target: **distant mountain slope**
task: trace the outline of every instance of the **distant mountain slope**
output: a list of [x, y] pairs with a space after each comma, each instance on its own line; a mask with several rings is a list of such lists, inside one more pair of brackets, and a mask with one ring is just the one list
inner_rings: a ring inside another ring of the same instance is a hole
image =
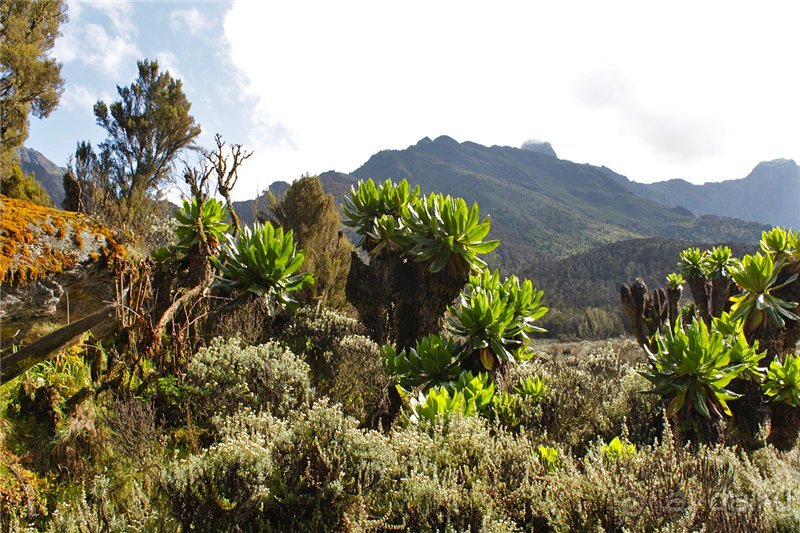
[[56, 207], [60, 207], [64, 197], [63, 176], [67, 169], [56, 165], [39, 152], [29, 148], [22, 147], [18, 149], [22, 170], [27, 174], [34, 174], [36, 179], [42, 185], [53, 201]]
[[[679, 272], [678, 259], [681, 251], [692, 246], [708, 248], [712, 245], [696, 242], [658, 238], [645, 238], [622, 241], [606, 245], [562, 259], [542, 259], [523, 272], [524, 276], [533, 280], [536, 286], [544, 290], [548, 302], [583, 307], [589, 306], [596, 307], [609, 306], [613, 308], [619, 305], [619, 288], [622, 283], [629, 283], [639, 276], [652, 288], [664, 286], [667, 273]], [[737, 258], [757, 250], [757, 240], [750, 243], [727, 243]]]
[[[675, 238], [703, 242], [751, 242], [758, 239], [764, 226], [736, 219], [714, 216], [697, 217], [685, 209], [668, 207], [635, 194], [628, 189], [629, 180], [603, 167], [578, 164], [558, 159], [549, 143], [541, 143], [521, 149], [495, 146], [487, 147], [471, 142], [459, 143], [444, 135], [433, 141], [427, 138], [404, 150], [386, 150], [373, 155], [364, 165], [350, 174], [331, 171], [320, 175], [324, 187], [340, 202], [358, 180], [371, 177], [377, 180], [406, 178], [413, 184], [419, 184], [424, 192], [439, 192], [463, 197], [470, 202], [478, 201], [482, 213], [492, 215], [492, 238], [499, 238], [503, 243], [489, 260], [509, 271], [522, 271], [538, 256], [565, 257], [609, 243], [645, 237]], [[264, 196], [258, 199], [236, 204], [237, 211], [245, 222], [252, 221], [255, 204], [262, 210], [267, 204]], [[279, 182], [270, 187], [284, 190], [287, 184]]]
[[708, 183], [697, 185], [678, 179], [648, 184], [627, 182], [628, 189], [638, 194], [669, 206], [682, 206], [697, 214], [711, 214], [735, 217], [768, 224], [800, 228], [800, 167], [792, 160], [778, 159], [771, 161], [759, 163], [748, 176], [742, 179]]
[[751, 241], [759, 236], [762, 226], [735, 219], [712, 216], [695, 217], [684, 210], [671, 208], [634, 194], [607, 169], [558, 159], [551, 154], [500, 146], [487, 147], [469, 142], [459, 143], [445, 135], [433, 141], [427, 138], [405, 150], [389, 150], [378, 153], [352, 174], [357, 178], [396, 179], [405, 177], [421, 186], [425, 192], [435, 191], [461, 196], [471, 202], [478, 201], [482, 213], [492, 214], [492, 236], [504, 242], [499, 250], [509, 245], [516, 255], [540, 252], [563, 258], [608, 243], [640, 237], [677, 238], [702, 242], [735, 241]]

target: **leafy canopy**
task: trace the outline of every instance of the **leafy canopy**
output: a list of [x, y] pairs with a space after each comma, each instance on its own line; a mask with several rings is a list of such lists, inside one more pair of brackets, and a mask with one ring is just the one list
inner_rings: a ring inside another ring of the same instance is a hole
[[67, 21], [66, 6], [62, 0], [8, 0], [0, 3], [0, 27], [2, 31], [0, 42], [0, 125], [0, 179], [7, 179], [11, 176], [12, 162], [16, 159], [15, 149], [23, 144], [28, 136], [28, 118], [31, 113], [38, 118], [45, 118], [57, 107], [63, 88], [63, 80], [61, 76], [61, 64], [48, 55], [54, 46], [61, 25]]
[[183, 91], [181, 81], [173, 78], [168, 72], [160, 72], [157, 61], [142, 60], [138, 62], [138, 78], [129, 86], [116, 88], [121, 99], [108, 105], [100, 100], [93, 106], [97, 124], [105, 130], [107, 137], [99, 146], [101, 151], [100, 160], [104, 162], [110, 177], [110, 192], [117, 199], [129, 197], [133, 191], [152, 192], [170, 179], [173, 161], [180, 152], [191, 145], [193, 141], [202, 131], [190, 113], [191, 105]]

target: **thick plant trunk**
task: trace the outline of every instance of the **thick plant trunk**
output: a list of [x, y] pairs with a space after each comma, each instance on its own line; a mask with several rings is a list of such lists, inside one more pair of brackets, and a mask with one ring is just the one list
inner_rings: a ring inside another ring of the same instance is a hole
[[391, 341], [400, 349], [413, 347], [420, 338], [431, 333], [439, 333], [443, 326], [443, 318], [447, 308], [457, 298], [467, 280], [447, 272], [430, 273], [427, 264], [404, 259], [393, 253], [386, 253], [371, 257], [369, 265], [365, 265], [357, 253], [353, 252], [350, 271], [347, 282], [346, 293], [349, 301], [357, 310], [362, 321], [367, 327], [373, 340], [379, 344]]
[[743, 396], [729, 403], [733, 416], [730, 439], [732, 444], [736, 444], [747, 450], [753, 450], [764, 447], [766, 443], [766, 437], [770, 433], [773, 422], [772, 413], [768, 405], [764, 403], [759, 384], [752, 381], [734, 380], [730, 386], [730, 390]]
[[379, 345], [386, 344], [389, 336], [388, 315], [390, 308], [388, 289], [379, 272], [372, 268], [372, 264], [365, 264], [357, 252], [351, 251], [351, 266], [349, 271], [345, 289], [346, 296], [349, 302], [357, 311], [362, 322], [367, 328], [370, 338]]
[[676, 322], [680, 316], [679, 303], [681, 299], [683, 291], [683, 286], [679, 286], [675, 287], [667, 287], [668, 312], [669, 328], [674, 328]]
[[708, 324], [710, 324], [711, 290], [711, 284], [704, 279], [700, 278], [693, 278], [688, 280], [688, 284], [698, 311], [702, 319]]
[[[620, 297], [623, 308], [630, 321], [632, 330], [640, 346], [647, 347], [651, 350], [655, 348], [650, 338], [657, 332], [661, 330], [662, 326], [669, 323], [669, 305], [668, 296], [665, 290], [660, 288], [649, 292], [647, 286], [642, 279], [637, 278], [631, 286], [623, 284], [620, 289]], [[675, 313], [677, 313], [677, 303]]]
[[679, 435], [682, 442], [690, 442], [696, 445], [702, 443], [710, 445], [724, 444], [725, 438], [726, 420], [716, 417], [706, 418], [696, 413], [689, 413], [682, 411], [674, 420], [674, 428]]
[[785, 451], [792, 450], [797, 443], [800, 436], [800, 408], [791, 406], [782, 402], [771, 402], [770, 406], [773, 420], [777, 423], [774, 424], [767, 440], [768, 443], [774, 445], [778, 450]]
[[730, 293], [730, 287], [733, 281], [727, 277], [721, 276], [714, 279], [711, 283], [711, 302], [710, 317], [718, 317], [730, 307], [729, 301]]

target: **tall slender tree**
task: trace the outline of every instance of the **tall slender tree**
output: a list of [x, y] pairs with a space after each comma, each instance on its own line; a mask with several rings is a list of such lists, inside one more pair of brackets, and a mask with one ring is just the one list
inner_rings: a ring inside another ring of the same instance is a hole
[[119, 199], [137, 194], [152, 194], [171, 178], [175, 158], [183, 150], [192, 147], [193, 141], [201, 132], [201, 128], [189, 113], [191, 105], [183, 91], [181, 81], [173, 78], [168, 72], [160, 72], [157, 61], [144, 60], [138, 62], [138, 77], [129, 87], [116, 87], [121, 99], [108, 105], [100, 100], [94, 106], [95, 121], [107, 132], [107, 139], [100, 143], [101, 159], [108, 168], [113, 191]]

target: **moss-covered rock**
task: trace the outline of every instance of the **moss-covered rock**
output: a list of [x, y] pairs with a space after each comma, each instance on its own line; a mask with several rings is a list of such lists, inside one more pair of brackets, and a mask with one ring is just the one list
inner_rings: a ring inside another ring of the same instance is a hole
[[41, 320], [58, 321], [74, 320], [98, 310], [114, 296], [111, 268], [117, 261], [126, 258], [126, 250], [109, 230], [94, 219], [82, 214], [40, 206], [28, 201], [0, 196], [0, 315], [2, 340], [10, 340], [19, 329], [22, 334], [36, 322]]

